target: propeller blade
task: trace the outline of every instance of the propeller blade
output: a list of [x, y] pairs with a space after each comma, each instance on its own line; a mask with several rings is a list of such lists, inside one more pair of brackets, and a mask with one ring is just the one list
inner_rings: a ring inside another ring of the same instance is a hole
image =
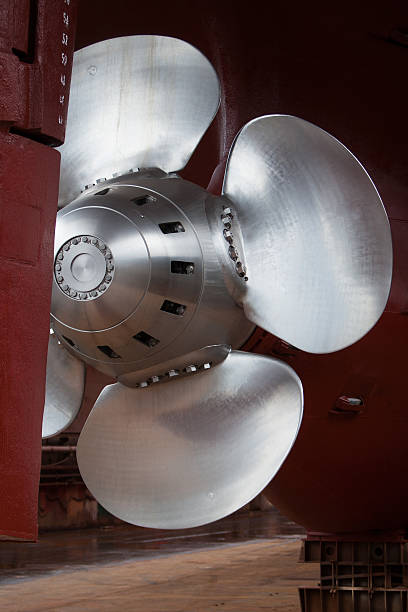
[[166, 528], [187, 528], [211, 522], [231, 513], [248, 502], [263, 489], [280, 468], [296, 437], [302, 416], [303, 406], [302, 384], [294, 371], [284, 363], [267, 357], [233, 350], [220, 365], [182, 379], [153, 385], [144, 389], [129, 388], [118, 383], [104, 388], [86, 422], [77, 444], [77, 459], [81, 474], [87, 486], [96, 498], [108, 511], [127, 522], [147, 527]]
[[164, 36], [143, 35], [122, 37], [99, 42], [75, 52], [74, 57], [65, 144], [60, 148], [61, 154], [60, 205], [70, 202], [83, 190], [85, 185], [94, 183], [98, 178], [110, 178], [113, 173], [125, 174], [132, 168], [156, 167], [166, 172], [180, 170], [184, 167], [216, 114], [220, 98], [220, 88], [216, 71], [200, 51], [184, 41]]
[[248, 279], [242, 300], [245, 313], [250, 320], [298, 348], [314, 353], [327, 353], [344, 348], [361, 338], [377, 321], [384, 309], [389, 293], [392, 271], [392, 247], [389, 223], [378, 192], [362, 165], [338, 140], [316, 126], [296, 117], [281, 115], [259, 117], [247, 124], [237, 136], [230, 153], [224, 180], [223, 192], [233, 203], [242, 235]]
[[42, 437], [47, 438], [58, 434], [71, 424], [78, 413], [81, 406], [84, 391], [85, 375], [85, 364], [73, 356], [58, 342], [56, 335], [52, 332], [49, 336], [46, 381], [46, 393], [42, 429]]

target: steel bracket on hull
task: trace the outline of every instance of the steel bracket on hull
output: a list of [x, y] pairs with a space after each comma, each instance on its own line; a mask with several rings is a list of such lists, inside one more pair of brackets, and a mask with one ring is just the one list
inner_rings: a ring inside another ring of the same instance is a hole
[[408, 576], [408, 541], [398, 535], [391, 539], [354, 541], [318, 539], [309, 538], [304, 541], [301, 557], [301, 562], [320, 562], [320, 579], [319, 586], [299, 589], [300, 600], [302, 612], [407, 612]]

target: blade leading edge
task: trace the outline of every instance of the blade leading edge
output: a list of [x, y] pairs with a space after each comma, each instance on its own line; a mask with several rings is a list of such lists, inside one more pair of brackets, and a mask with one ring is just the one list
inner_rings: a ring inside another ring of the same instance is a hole
[[42, 437], [47, 438], [59, 433], [71, 424], [78, 413], [83, 399], [85, 379], [85, 364], [73, 356], [59, 343], [54, 333], [50, 333], [48, 347], [46, 382], [46, 393], [42, 429]]

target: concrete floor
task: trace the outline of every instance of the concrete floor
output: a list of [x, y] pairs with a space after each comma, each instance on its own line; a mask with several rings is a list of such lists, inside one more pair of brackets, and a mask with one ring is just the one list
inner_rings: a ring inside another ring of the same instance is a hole
[[316, 584], [319, 566], [297, 564], [302, 534], [301, 528], [284, 520], [276, 510], [233, 515], [214, 524], [191, 530], [161, 532], [128, 526], [44, 534], [38, 544], [4, 543], [0, 544], [0, 610], [10, 612], [76, 612], [89, 610], [131, 612], [205, 612], [218, 609], [228, 612], [254, 612], [259, 609], [290, 612], [299, 612], [297, 586]]

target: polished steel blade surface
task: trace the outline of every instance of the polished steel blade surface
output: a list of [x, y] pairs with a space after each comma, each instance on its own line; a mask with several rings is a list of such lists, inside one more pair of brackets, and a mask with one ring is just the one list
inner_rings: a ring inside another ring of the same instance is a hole
[[218, 78], [212, 66], [200, 51], [184, 41], [164, 36], [143, 35], [123, 37], [102, 41], [75, 52], [74, 57], [65, 143], [60, 149], [62, 155], [59, 204], [63, 205], [75, 198], [85, 186], [100, 178], [111, 178], [113, 173], [125, 174], [132, 168], [157, 167], [167, 172], [180, 170], [184, 167], [214, 117], [219, 105], [220, 89]]
[[296, 437], [302, 416], [303, 398], [301, 382], [293, 370], [283, 362], [253, 354], [233, 350], [221, 364], [187, 378], [153, 385], [144, 389], [129, 388], [117, 383], [103, 390], [89, 416], [79, 438], [77, 449], [78, 466], [85, 483], [96, 498], [109, 512], [130, 523], [148, 527], [165, 528], [185, 528], [208, 523], [229, 514], [248, 502], [263, 489], [280, 468]]
[[243, 238], [248, 280], [242, 301], [247, 317], [262, 327], [300, 349], [314, 353], [326, 353], [341, 349], [360, 339], [377, 321], [384, 309], [389, 293], [392, 271], [392, 247], [389, 223], [378, 192], [362, 165], [340, 142], [323, 130], [299, 118], [282, 115], [259, 117], [247, 124], [238, 135], [231, 150], [225, 175], [223, 191], [232, 201], [236, 210]]
[[57, 434], [65, 429], [73, 421], [80, 409], [84, 391], [85, 373], [85, 364], [73, 356], [60, 344], [54, 334], [50, 332], [48, 347], [46, 382], [46, 393], [42, 429], [42, 437], [46, 438]]

